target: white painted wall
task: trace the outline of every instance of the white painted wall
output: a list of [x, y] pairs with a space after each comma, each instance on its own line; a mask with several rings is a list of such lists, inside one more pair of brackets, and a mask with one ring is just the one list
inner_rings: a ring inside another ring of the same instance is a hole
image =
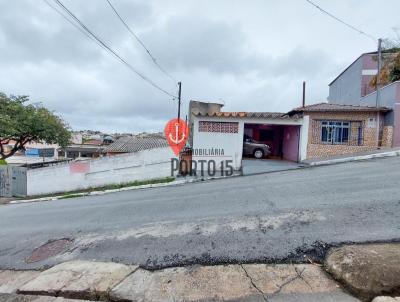
[[[226, 160], [232, 160], [232, 165], [235, 170], [239, 170], [241, 165], [242, 152], [243, 144], [244, 126], [243, 122], [238, 119], [218, 118], [202, 117], [200, 118], [194, 118], [193, 145], [193, 153], [192, 160], [198, 162], [205, 159], [206, 161], [213, 160], [216, 162], [216, 167], [219, 171], [221, 169], [221, 165], [226, 163]], [[238, 133], [221, 133], [199, 132], [199, 120], [204, 121], [227, 122], [238, 122]], [[195, 150], [211, 149], [211, 148], [224, 150], [224, 156], [197, 156]], [[197, 170], [200, 170], [200, 165], [198, 164]]]
[[299, 160], [300, 162], [306, 159], [307, 157], [308, 138], [309, 132], [309, 125], [310, 117], [308, 116], [303, 116], [302, 125], [300, 128], [300, 132], [299, 151]]
[[[193, 139], [193, 149], [206, 149], [215, 148], [224, 149], [224, 157], [204, 156], [193, 156], [193, 160], [208, 160], [212, 159], [216, 161], [219, 169], [222, 161], [229, 159], [233, 161], [233, 166], [235, 170], [239, 170], [241, 165], [243, 146], [244, 124], [252, 124], [287, 125], [300, 125], [300, 156], [299, 154], [300, 160], [304, 160], [306, 156], [308, 133], [308, 117], [305, 119], [267, 119], [245, 118], [206, 117], [199, 117], [195, 116], [193, 120], [194, 124]], [[239, 129], [238, 133], [221, 133], [199, 132], [199, 121], [230, 122], [239, 122]]]
[[36, 169], [27, 170], [27, 195], [38, 195], [77, 190], [112, 184], [118, 184], [138, 180], [144, 180], [167, 177], [171, 175], [171, 158], [176, 158], [169, 146], [167, 148], [160, 148], [133, 153], [88, 160], [84, 162], [89, 164], [89, 170], [84, 173], [77, 173], [70, 170], [70, 164], [66, 164]]

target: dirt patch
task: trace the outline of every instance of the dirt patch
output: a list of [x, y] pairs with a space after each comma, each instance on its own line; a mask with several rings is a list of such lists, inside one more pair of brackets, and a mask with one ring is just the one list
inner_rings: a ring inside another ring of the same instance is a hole
[[41, 261], [57, 255], [62, 253], [67, 250], [70, 245], [72, 244], [73, 240], [69, 238], [61, 238], [63, 239], [58, 239], [50, 241], [49, 241], [43, 245], [35, 249], [30, 256], [26, 259], [26, 263], [32, 263]]

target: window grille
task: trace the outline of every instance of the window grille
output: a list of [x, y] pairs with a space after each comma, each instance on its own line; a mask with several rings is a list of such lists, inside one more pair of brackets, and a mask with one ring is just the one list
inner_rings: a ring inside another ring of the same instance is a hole
[[312, 144], [321, 144], [344, 145], [359, 146], [363, 145], [364, 123], [360, 121], [347, 121], [325, 120], [312, 120]]
[[200, 121], [199, 124], [199, 132], [206, 132], [227, 133], [238, 133], [238, 123], [236, 122], [220, 122], [204, 121]]

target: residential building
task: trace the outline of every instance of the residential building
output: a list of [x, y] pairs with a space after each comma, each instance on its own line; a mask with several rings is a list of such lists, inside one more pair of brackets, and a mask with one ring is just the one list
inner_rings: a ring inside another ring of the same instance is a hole
[[[200, 102], [196, 101], [196, 106], [188, 106], [197, 110], [190, 112], [192, 128], [192, 159], [197, 162], [206, 161], [212, 159], [216, 164], [218, 169], [225, 169], [227, 161], [236, 170], [240, 169], [243, 156], [243, 141], [245, 135], [263, 142], [270, 144], [274, 157], [280, 158], [293, 161], [301, 161], [307, 158], [308, 124], [308, 117], [299, 116], [295, 114], [291, 116], [284, 113], [258, 112], [224, 112], [219, 110], [223, 107], [215, 108], [212, 104], [213, 110], [209, 110], [199, 111], [197, 106]], [[207, 108], [205, 104], [201, 107]]]
[[97, 144], [70, 144], [64, 149], [58, 149], [58, 154], [59, 158], [69, 159], [86, 158], [96, 158], [100, 157], [104, 155], [104, 152], [105, 146], [104, 146]]
[[[55, 161], [58, 159], [58, 155], [57, 150], [60, 147], [56, 144], [50, 144], [38, 142], [33, 141], [26, 144], [23, 149], [19, 150], [12, 156], [7, 159], [7, 163], [10, 164], [20, 165], [25, 164], [30, 164], [34, 163], [43, 162]], [[4, 146], [6, 152], [10, 151], [16, 142], [11, 140], [7, 145]]]
[[[308, 159], [313, 159], [345, 154], [350, 154], [373, 150], [378, 148], [376, 137], [378, 130], [380, 133], [381, 147], [391, 147], [393, 140], [393, 126], [385, 124], [385, 116], [391, 113], [392, 109], [384, 107], [362, 106], [321, 103], [294, 109], [287, 113], [255, 112], [225, 112], [218, 110], [211, 113], [197, 111], [192, 113], [192, 160], [199, 162], [213, 160], [220, 170], [228, 159], [236, 170], [240, 169], [242, 164], [244, 140], [250, 138], [255, 141], [270, 146], [271, 153], [266, 160], [271, 159], [279, 159], [298, 162]], [[380, 125], [376, 124], [379, 116]]]
[[[382, 147], [392, 147], [393, 127], [384, 124], [385, 113], [386, 114], [392, 111], [388, 108], [382, 107], [377, 108], [368, 106], [345, 105], [326, 103], [321, 103], [294, 109], [287, 114], [291, 115], [295, 114], [309, 117], [309, 126], [307, 148], [307, 159], [327, 157], [337, 155], [357, 153], [377, 149], [378, 145], [376, 137], [378, 129], [382, 129], [381, 137], [382, 143]], [[381, 125], [377, 128], [377, 115], [379, 115]]]
[[[388, 129], [392, 128], [392, 147], [400, 147], [400, 81], [395, 81], [384, 86], [379, 89], [379, 101], [377, 95], [376, 88], [373, 81], [377, 74], [377, 52], [371, 52], [362, 54], [329, 84], [329, 103], [336, 104], [342, 104], [353, 105], [386, 107], [392, 109], [384, 115], [384, 126]], [[400, 55], [397, 50], [388, 50], [382, 53], [383, 68], [390, 65], [390, 62]], [[381, 128], [380, 145], [384, 146], [388, 143], [383, 140], [382, 131]]]
[[[355, 105], [360, 105], [360, 99], [372, 93], [376, 90], [373, 80], [377, 73], [377, 52], [371, 52], [369, 53], [365, 53], [360, 56], [333, 80], [329, 85], [329, 94], [328, 99], [329, 103]], [[383, 62], [393, 59], [397, 54], [397, 53], [386, 52], [382, 54]], [[389, 107], [390, 101], [394, 101], [389, 94], [387, 100], [385, 95], [381, 95], [381, 104]], [[376, 105], [375, 98], [372, 105]], [[396, 91], [398, 87], [396, 84]], [[381, 88], [382, 91], [385, 88]]]

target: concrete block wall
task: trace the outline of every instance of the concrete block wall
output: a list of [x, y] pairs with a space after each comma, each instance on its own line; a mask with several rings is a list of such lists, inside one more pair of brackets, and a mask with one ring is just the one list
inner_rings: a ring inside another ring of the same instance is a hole
[[127, 154], [118, 155], [110, 157], [106, 157], [79, 162], [75, 162], [54, 166], [36, 169], [27, 170], [27, 195], [39, 195], [78, 190], [107, 185], [124, 183], [139, 180], [146, 180], [171, 176], [171, 158], [176, 158], [171, 149], [168, 147], [148, 150]]

